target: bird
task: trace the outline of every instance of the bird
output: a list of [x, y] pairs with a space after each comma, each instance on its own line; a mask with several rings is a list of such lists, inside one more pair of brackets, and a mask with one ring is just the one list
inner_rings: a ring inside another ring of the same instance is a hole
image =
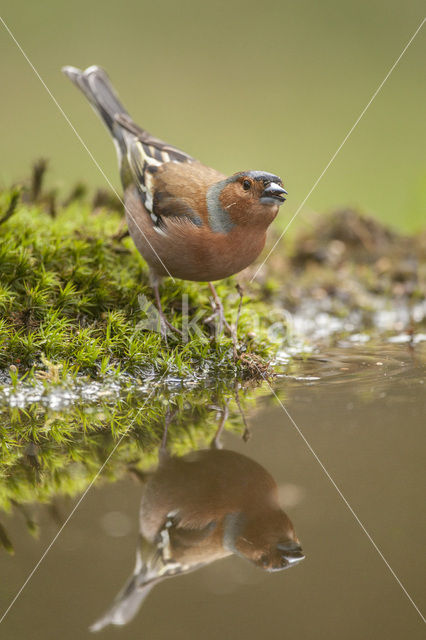
[[214, 308], [223, 324], [230, 328], [224, 317], [223, 306], [212, 282], [232, 276], [249, 266], [260, 254], [265, 244], [267, 230], [286, 198], [287, 192], [280, 177], [272, 173], [258, 170], [240, 171], [228, 176], [203, 164], [185, 152], [153, 136], [134, 122], [121, 103], [105, 71], [95, 64], [83, 71], [71, 66], [64, 66], [61, 71], [81, 90], [107, 127], [116, 146], [123, 189], [123, 200], [129, 232], [137, 248], [149, 266], [150, 282], [154, 292], [162, 328], [177, 329], [167, 321], [162, 308], [159, 287], [164, 276], [192, 281], [208, 282], [213, 296]]
[[99, 631], [109, 625], [125, 625], [133, 619], [152, 588], [168, 578], [186, 574], [227, 556], [234, 554], [269, 572], [279, 571], [296, 565], [305, 557], [291, 521], [279, 504], [276, 482], [265, 468], [248, 457], [231, 450], [219, 448], [217, 435], [213, 440], [211, 448], [193, 451], [181, 457], [171, 455], [167, 452], [164, 435], [157, 469], [148, 475], [142, 496], [139, 515], [139, 534], [134, 571], [115, 599], [111, 607], [90, 627], [91, 631]]

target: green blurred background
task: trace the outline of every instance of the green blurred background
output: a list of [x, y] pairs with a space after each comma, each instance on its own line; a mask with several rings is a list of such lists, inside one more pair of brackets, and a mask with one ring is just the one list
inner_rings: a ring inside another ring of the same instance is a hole
[[[4, 9], [2, 16], [114, 185], [119, 186], [114, 149], [106, 132], [82, 96], [59, 71], [64, 63], [82, 67], [97, 63], [106, 68], [133, 118], [154, 134], [183, 148], [196, 157], [228, 174], [243, 169], [265, 169], [282, 175], [290, 195], [278, 223], [285, 226], [424, 17], [424, 3], [419, 0], [407, 2], [313, 0], [256, 2], [198, 2], [191, 0], [152, 2], [114, 2], [91, 0], [29, 2], [16, 0]], [[419, 230], [426, 219], [426, 177], [425, 86], [426, 29], [425, 25], [302, 210], [293, 227], [299, 228], [308, 221], [311, 210], [327, 211], [340, 206], [356, 206], [404, 230]], [[24, 176], [35, 158], [42, 156], [51, 159], [50, 183], [64, 189], [82, 178], [92, 186], [106, 186], [101, 175], [9, 35], [0, 24], [2, 95], [0, 103], [0, 137], [2, 146], [0, 179], [3, 184]]]

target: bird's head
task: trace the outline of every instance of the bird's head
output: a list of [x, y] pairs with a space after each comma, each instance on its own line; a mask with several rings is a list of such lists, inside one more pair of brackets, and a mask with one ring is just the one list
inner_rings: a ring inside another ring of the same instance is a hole
[[304, 559], [304, 555], [290, 519], [281, 509], [270, 509], [250, 515], [234, 514], [228, 517], [225, 530], [227, 534], [225, 543], [232, 552], [250, 561], [257, 566], [267, 571], [278, 571], [291, 567]]
[[224, 182], [218, 196], [221, 209], [228, 214], [232, 222], [239, 225], [250, 225], [269, 226], [276, 216], [280, 205], [284, 203], [287, 193], [283, 186], [282, 179], [273, 174], [261, 171], [247, 171], [234, 174]]

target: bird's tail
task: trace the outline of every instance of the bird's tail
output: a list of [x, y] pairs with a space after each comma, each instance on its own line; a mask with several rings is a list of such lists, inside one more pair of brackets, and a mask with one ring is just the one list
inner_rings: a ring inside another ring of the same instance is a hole
[[90, 626], [90, 631], [95, 632], [99, 631], [109, 625], [125, 625], [133, 619], [145, 599], [155, 584], [157, 580], [152, 580], [145, 585], [139, 574], [133, 574], [116, 597], [112, 605], [103, 616], [100, 617], [95, 623]]
[[110, 131], [113, 137], [119, 144], [122, 149], [124, 144], [122, 128], [116, 125], [116, 117], [121, 115], [129, 118], [129, 115], [121, 103], [114, 90], [105, 71], [99, 66], [94, 65], [89, 67], [84, 71], [71, 66], [66, 66], [62, 68], [63, 73], [68, 76], [71, 80], [85, 95], [95, 110], [100, 116]]
[[138, 547], [136, 553], [136, 563], [133, 573], [115, 598], [111, 606], [104, 615], [95, 622], [90, 628], [91, 632], [99, 631], [108, 625], [125, 625], [133, 619], [147, 596], [156, 583], [162, 580], [166, 569], [160, 553], [157, 544], [149, 541], [140, 534]]

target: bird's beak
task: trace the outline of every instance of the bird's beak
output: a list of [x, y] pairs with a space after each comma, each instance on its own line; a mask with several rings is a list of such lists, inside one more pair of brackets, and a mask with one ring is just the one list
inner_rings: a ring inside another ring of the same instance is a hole
[[270, 204], [278, 202], [283, 203], [286, 199], [287, 191], [283, 187], [276, 183], [270, 182], [264, 190], [261, 196], [261, 202], [266, 204]]
[[300, 545], [294, 542], [291, 542], [283, 544], [278, 544], [277, 547], [282, 553], [282, 557], [286, 560], [287, 566], [292, 566], [303, 560], [305, 556]]

